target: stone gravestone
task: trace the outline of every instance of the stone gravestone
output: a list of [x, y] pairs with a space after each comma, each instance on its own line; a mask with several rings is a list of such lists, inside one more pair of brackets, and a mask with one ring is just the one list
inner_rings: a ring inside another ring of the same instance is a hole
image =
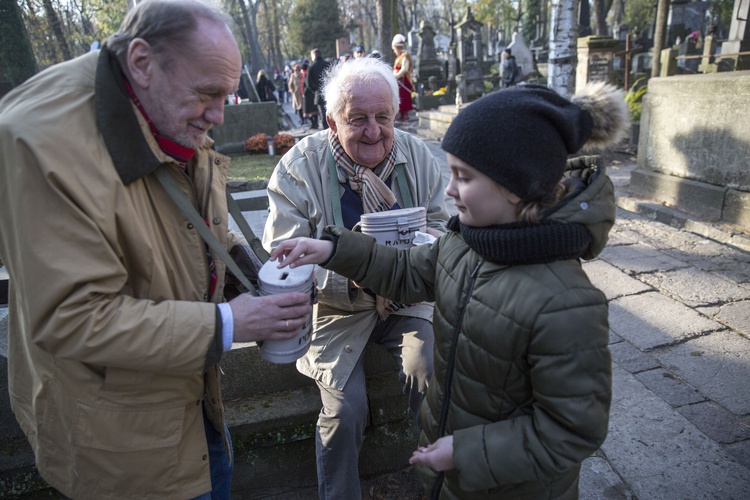
[[447, 77], [443, 73], [443, 63], [438, 59], [434, 42], [435, 32], [431, 25], [422, 21], [419, 28], [418, 35], [420, 39], [417, 60], [415, 64], [417, 81], [427, 87], [431, 77], [435, 78], [437, 83], [443, 83]]
[[708, 3], [702, 1], [672, 0], [670, 4], [667, 25], [667, 41], [668, 45], [681, 44], [694, 30], [704, 34], [706, 25], [706, 12], [708, 8]]
[[451, 42], [448, 47], [447, 56], [447, 86], [455, 89], [455, 82], [456, 76], [460, 71], [460, 62], [456, 54], [456, 44], [453, 42]]
[[587, 83], [601, 81], [610, 83], [614, 83], [615, 75], [613, 68], [614, 53], [621, 43], [612, 37], [591, 35], [593, 36], [578, 38], [578, 61], [576, 73], [576, 91], [579, 91]]
[[483, 59], [481, 37], [482, 24], [474, 19], [470, 8], [467, 8], [467, 12], [463, 19], [456, 26], [456, 30], [458, 42], [457, 51], [460, 64], [460, 72], [463, 76], [461, 85], [466, 88], [458, 90], [465, 103], [480, 97], [484, 94], [484, 77], [481, 65]]
[[[510, 48], [512, 55], [516, 58], [516, 63], [521, 70], [525, 80], [530, 75], [535, 72], [534, 59], [531, 49], [527, 46], [521, 33], [513, 33], [511, 43], [505, 48]], [[502, 59], [500, 62], [502, 67]]]

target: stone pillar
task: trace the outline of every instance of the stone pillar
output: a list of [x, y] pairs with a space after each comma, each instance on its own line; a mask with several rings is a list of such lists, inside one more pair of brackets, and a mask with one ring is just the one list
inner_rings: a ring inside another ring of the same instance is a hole
[[418, 83], [425, 84], [433, 78], [433, 77], [443, 82], [446, 80], [443, 69], [443, 63], [438, 59], [434, 44], [435, 32], [431, 25], [422, 20], [418, 33], [420, 39], [419, 46], [415, 63], [416, 69], [415, 73]]
[[615, 74], [613, 70], [613, 64], [614, 54], [621, 43], [612, 37], [598, 36], [590, 36], [578, 39], [578, 61], [576, 73], [576, 91], [580, 90], [587, 82], [602, 81], [610, 83], [615, 83]]
[[[722, 44], [722, 53], [730, 54], [750, 51], [750, 25], [747, 21], [750, 8], [750, 0], [735, 0], [732, 19], [730, 27], [728, 40]], [[738, 70], [745, 70], [750, 69], [750, 55], [728, 57], [735, 61], [734, 67]]]

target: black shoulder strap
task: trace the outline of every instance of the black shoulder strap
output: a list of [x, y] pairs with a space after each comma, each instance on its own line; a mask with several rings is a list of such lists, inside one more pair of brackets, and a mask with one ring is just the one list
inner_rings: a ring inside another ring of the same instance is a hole
[[[162, 164], [153, 172], [165, 190], [187, 218], [193, 225], [210, 248], [223, 260], [227, 267], [232, 273], [252, 295], [257, 295], [255, 288], [246, 277], [215, 236], [209, 229], [200, 215], [190, 201], [183, 194], [175, 183], [169, 172], [167, 164]], [[251, 238], [245, 235], [249, 243], [257, 239], [250, 229]], [[240, 219], [245, 221], [240, 212]], [[233, 215], [240, 225], [237, 217]]]

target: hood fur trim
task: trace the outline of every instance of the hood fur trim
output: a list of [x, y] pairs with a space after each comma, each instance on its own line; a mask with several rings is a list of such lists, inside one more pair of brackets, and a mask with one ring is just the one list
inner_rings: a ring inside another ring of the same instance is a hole
[[624, 92], [612, 85], [601, 82], [592, 82], [585, 86], [571, 98], [571, 101], [586, 111], [592, 118], [593, 124], [591, 136], [583, 146], [583, 150], [588, 151], [598, 149], [604, 149], [620, 142], [623, 138], [629, 126], [629, 116], [624, 97]]

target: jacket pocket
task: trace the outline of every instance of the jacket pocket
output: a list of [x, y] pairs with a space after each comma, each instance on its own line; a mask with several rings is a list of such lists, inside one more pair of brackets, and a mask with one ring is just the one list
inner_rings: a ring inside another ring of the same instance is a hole
[[[174, 497], [182, 491], [192, 491], [208, 484], [208, 462], [206, 458], [205, 438], [201, 433], [197, 441], [183, 438], [186, 415], [185, 407], [148, 408], [125, 408], [118, 406], [93, 405], [78, 402], [72, 438], [73, 450], [71, 466], [78, 492], [85, 490], [87, 498], [99, 498], [117, 492], [111, 498], [161, 498]], [[187, 445], [191, 454], [180, 453]]]
[[182, 438], [185, 413], [185, 406], [166, 408], [162, 407], [146, 408], [132, 408], [116, 406], [95, 406], [80, 401], [77, 406], [76, 421], [72, 438], [74, 446], [114, 452], [134, 452], [176, 447]]

